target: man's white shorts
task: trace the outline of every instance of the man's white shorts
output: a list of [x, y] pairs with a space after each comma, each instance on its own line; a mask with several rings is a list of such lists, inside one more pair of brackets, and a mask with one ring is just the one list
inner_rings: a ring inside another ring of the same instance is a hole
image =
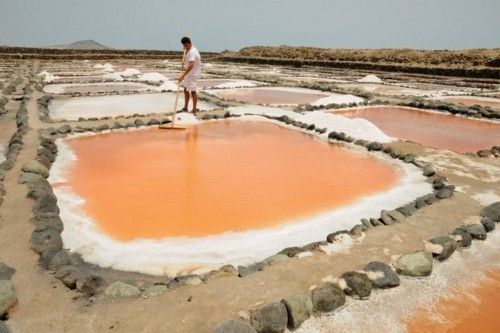
[[196, 92], [197, 90], [197, 83], [198, 77], [196, 76], [186, 76], [183, 81], [183, 85], [186, 91], [192, 92]]

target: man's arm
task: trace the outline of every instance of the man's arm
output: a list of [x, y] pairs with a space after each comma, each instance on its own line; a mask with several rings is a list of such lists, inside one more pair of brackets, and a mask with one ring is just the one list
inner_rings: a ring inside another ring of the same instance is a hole
[[179, 76], [178, 81], [182, 81], [189, 72], [193, 69], [194, 65], [194, 61], [189, 61], [187, 69]]

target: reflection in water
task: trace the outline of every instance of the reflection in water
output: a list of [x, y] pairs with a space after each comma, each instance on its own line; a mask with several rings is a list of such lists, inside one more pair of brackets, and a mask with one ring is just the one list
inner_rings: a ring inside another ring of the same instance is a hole
[[463, 153], [466, 152], [474, 152], [483, 149], [487, 149], [500, 144], [500, 124], [471, 119], [467, 119], [462, 117], [444, 114], [427, 112], [414, 109], [397, 107], [370, 107], [344, 111], [335, 113], [352, 118], [363, 118], [369, 120], [382, 130], [385, 134], [395, 137], [420, 143], [432, 147], [440, 149], [448, 149]]
[[262, 122], [226, 121], [195, 126], [185, 131], [170, 131], [155, 129], [107, 134], [79, 138], [66, 141], [79, 159], [70, 167], [68, 184], [74, 192], [85, 199], [84, 209], [96, 221], [102, 230], [120, 240], [143, 238], [159, 239], [169, 236], [199, 236], [219, 234], [224, 232], [266, 228], [285, 223], [291, 219], [304, 217], [350, 203], [363, 196], [388, 189], [398, 181], [399, 174], [392, 166], [371, 157], [316, 140], [307, 135]]

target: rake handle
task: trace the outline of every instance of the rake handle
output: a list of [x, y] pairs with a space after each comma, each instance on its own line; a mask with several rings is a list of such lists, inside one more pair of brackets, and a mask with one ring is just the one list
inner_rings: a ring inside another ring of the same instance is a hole
[[[175, 127], [174, 126], [176, 115], [178, 105], [178, 101], [180, 90], [180, 82], [177, 82], [177, 88], [175, 101], [174, 105], [173, 114], [171, 125], [171, 127]], [[181, 73], [184, 69], [184, 64], [187, 51], [184, 49], [182, 61], [181, 66]]]

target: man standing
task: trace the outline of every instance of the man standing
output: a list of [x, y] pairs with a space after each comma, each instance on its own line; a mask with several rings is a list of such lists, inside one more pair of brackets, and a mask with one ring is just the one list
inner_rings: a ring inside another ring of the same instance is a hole
[[181, 41], [181, 42], [186, 53], [184, 66], [186, 70], [179, 76], [178, 81], [183, 84], [184, 88], [185, 105], [182, 111], [187, 112], [189, 103], [190, 97], [192, 97], [193, 103], [193, 110], [192, 110], [195, 115], [198, 110], [197, 107], [197, 81], [201, 71], [201, 57], [199, 52], [197, 48], [192, 45], [190, 38], [184, 36]]

